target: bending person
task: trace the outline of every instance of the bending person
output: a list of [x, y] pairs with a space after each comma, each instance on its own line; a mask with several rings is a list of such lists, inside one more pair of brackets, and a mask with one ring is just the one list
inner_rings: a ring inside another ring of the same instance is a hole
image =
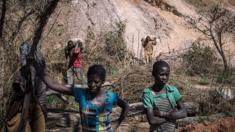
[[21, 66], [20, 70], [15, 73], [17, 74], [14, 74], [12, 86], [12, 95], [9, 101], [9, 106], [6, 113], [5, 117], [6, 125], [6, 131], [9, 132], [32, 132], [30, 131], [39, 132], [45, 132], [45, 120], [47, 112], [46, 111], [47, 96], [46, 95], [46, 86], [36, 73], [35, 68], [31, 65], [32, 59], [33, 58], [29, 56], [30, 46], [29, 44], [24, 42], [25, 43], [22, 43], [20, 48], [21, 62]]

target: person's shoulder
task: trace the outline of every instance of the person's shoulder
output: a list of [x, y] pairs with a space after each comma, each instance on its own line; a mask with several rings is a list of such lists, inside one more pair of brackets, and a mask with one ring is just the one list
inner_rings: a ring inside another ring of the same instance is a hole
[[176, 86], [167, 84], [166, 86], [168, 91], [172, 92], [177, 90], [178, 91], [177, 87]]
[[110, 96], [115, 95], [117, 95], [117, 93], [112, 90], [105, 90], [105, 93]]
[[108, 102], [117, 103], [117, 102], [119, 98], [118, 94], [117, 93], [112, 91], [113, 90], [105, 90], [106, 95]]
[[144, 93], [151, 93], [152, 92], [151, 88], [148, 87], [144, 89]]

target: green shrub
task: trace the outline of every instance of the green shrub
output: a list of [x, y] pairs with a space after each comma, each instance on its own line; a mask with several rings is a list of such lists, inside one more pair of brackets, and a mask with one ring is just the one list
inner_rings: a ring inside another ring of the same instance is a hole
[[217, 78], [217, 82], [219, 83], [223, 83], [232, 84], [234, 80], [234, 75], [232, 70], [228, 70], [230, 71], [224, 72], [219, 73], [218, 77]]
[[47, 101], [48, 105], [47, 103], [48, 106], [46, 107], [53, 108], [61, 108], [64, 104], [65, 103], [56, 96], [54, 95], [50, 95], [52, 96], [48, 96]]
[[199, 84], [202, 85], [208, 85], [209, 83], [209, 81], [207, 77], [203, 77], [199, 80]]
[[203, 44], [199, 41], [195, 41], [192, 45], [192, 46], [187, 52], [182, 55], [184, 66], [187, 67], [186, 70], [187, 73], [191, 75], [195, 74], [202, 75], [208, 74], [211, 70], [213, 65], [216, 60], [215, 53], [209, 46], [203, 46]]
[[197, 119], [197, 123], [203, 123], [205, 119], [204, 117], [199, 116]]
[[117, 28], [119, 28], [115, 31], [111, 31], [107, 33], [104, 35], [105, 41], [105, 50], [108, 56], [115, 57], [114, 59], [116, 59], [120, 61], [122, 61], [125, 57], [126, 52], [127, 54], [126, 45], [126, 44], [124, 40], [123, 35], [125, 28], [125, 24], [121, 22], [119, 23], [117, 23]]
[[128, 66], [133, 62], [132, 57], [133, 56], [130, 51], [127, 50], [126, 43], [123, 37], [123, 34], [125, 30], [125, 24], [122, 22], [118, 22], [115, 29], [107, 32], [103, 32], [100, 34], [95, 34], [95, 33], [91, 27], [88, 28], [87, 38], [85, 40], [85, 45], [86, 45], [84, 49], [86, 52], [84, 52], [82, 57], [84, 61], [86, 66], [83, 67], [87, 67], [90, 65], [95, 64], [93, 63], [104, 65], [108, 75], [114, 75], [118, 74], [119, 70], [123, 68], [119, 68], [121, 67]]

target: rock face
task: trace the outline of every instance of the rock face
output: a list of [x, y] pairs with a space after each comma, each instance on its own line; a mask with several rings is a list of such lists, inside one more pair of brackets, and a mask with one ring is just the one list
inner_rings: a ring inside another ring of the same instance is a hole
[[[149, 35], [157, 38], [158, 42], [153, 51], [153, 58], [163, 53], [165, 54], [172, 53], [179, 50], [188, 48], [194, 40], [196, 40], [201, 34], [189, 27], [188, 23], [186, 23], [183, 16], [187, 15], [192, 16], [198, 16], [193, 7], [189, 5], [182, 0], [164, 0], [166, 7], [162, 9], [156, 5], [151, 4], [151, 0], [104, 0], [100, 1], [92, 0], [72, 0], [70, 1], [61, 1], [58, 5], [56, 10], [50, 19], [45, 29], [43, 42], [46, 50], [52, 43], [55, 50], [65, 46], [65, 44], [69, 39], [80, 38], [85, 41], [90, 32], [94, 35], [93, 40], [94, 40], [103, 35], [109, 31], [113, 31], [118, 29], [117, 23], [125, 23], [125, 29], [123, 37], [126, 43], [128, 49], [134, 53], [135, 57], [142, 59], [144, 53], [141, 44], [141, 39]], [[230, 47], [231, 54], [235, 49]], [[179, 16], [175, 13], [181, 14]]]
[[[45, 28], [44, 36], [47, 35], [43, 41], [47, 48], [51, 43], [57, 43], [60, 46], [53, 46], [55, 49], [63, 47], [68, 39], [79, 38], [86, 40], [88, 32], [92, 31], [96, 37], [110, 31], [118, 29], [117, 24], [121, 22], [125, 24], [124, 40], [125, 40], [128, 49], [134, 53], [136, 57], [143, 58], [143, 52], [141, 44], [141, 38], [145, 37], [148, 35], [156, 37], [159, 40], [157, 44], [156, 48], [154, 48], [154, 55], [152, 56], [157, 56], [161, 52], [169, 52], [174, 49], [184, 46], [185, 47], [184, 43], [189, 41], [194, 38], [192, 33], [191, 36], [180, 34], [176, 34], [176, 32], [183, 32], [187, 30], [185, 27], [184, 23], [180, 17], [173, 14], [171, 12], [163, 11], [158, 8], [153, 6], [145, 1], [141, 0], [104, 0], [100, 1], [92, 0], [74, 0], [66, 2], [61, 2], [58, 6], [54, 14], [50, 19], [48, 23], [47, 28]], [[54, 42], [52, 40], [52, 39], [56, 34], [61, 36]], [[53, 29], [56, 29], [60, 27], [59, 31], [54, 31], [57, 33], [53, 33]], [[173, 17], [173, 19], [169, 20], [170, 17]], [[185, 35], [183, 39], [181, 35]], [[177, 23], [179, 26], [175, 26]], [[50, 33], [48, 36], [48, 32]]]
[[111, 1], [107, 0], [98, 1], [94, 0], [73, 0], [68, 4], [69, 6], [69, 10], [67, 18], [68, 28], [68, 33], [70, 33], [70, 38], [78, 37], [78, 36], [84, 39], [86, 38], [87, 32], [88, 27], [92, 27], [90, 28], [97, 34], [104, 32], [106, 32], [114, 29], [115, 27], [115, 23], [119, 22], [121, 20], [120, 19], [116, 11], [115, 7]]
[[61, 4], [62, 8], [57, 11], [62, 13], [57, 20], [59, 24], [60, 22], [64, 26], [66, 37], [66, 39], [70, 39], [79, 37], [84, 40], [87, 38], [88, 29], [92, 31], [95, 35], [99, 35], [103, 33], [117, 29], [117, 23], [121, 22], [125, 24], [126, 28], [125, 29], [124, 38], [126, 42], [128, 49], [134, 52], [136, 57], [142, 57], [141, 48], [141, 38], [145, 37], [146, 35], [150, 35], [160, 37], [167, 37], [166, 33], [169, 27], [166, 21], [162, 18], [161, 18], [156, 9], [147, 3], [143, 1], [135, 2], [137, 1], [119, 0], [104, 0], [100, 1], [90, 0], [84, 0], [80, 1], [76, 0], [72, 0], [71, 2]]

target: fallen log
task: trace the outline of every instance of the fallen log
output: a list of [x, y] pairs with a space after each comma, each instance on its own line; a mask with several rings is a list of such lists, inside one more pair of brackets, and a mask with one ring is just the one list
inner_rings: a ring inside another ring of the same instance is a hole
[[189, 116], [194, 116], [198, 114], [199, 112], [199, 107], [200, 107], [198, 103], [194, 102], [184, 102], [184, 105], [186, 109], [188, 117]]
[[[137, 102], [139, 103], [134, 103], [129, 105], [130, 107], [130, 109], [128, 113], [128, 117], [131, 117], [139, 115], [144, 114], [144, 107], [142, 102]], [[198, 114], [199, 112], [199, 104], [195, 102], [184, 102], [185, 108], [186, 106], [187, 115], [190, 116], [194, 116]], [[118, 107], [115, 107], [112, 112], [112, 115], [111, 115], [113, 119], [117, 119], [121, 111], [122, 110]]]

